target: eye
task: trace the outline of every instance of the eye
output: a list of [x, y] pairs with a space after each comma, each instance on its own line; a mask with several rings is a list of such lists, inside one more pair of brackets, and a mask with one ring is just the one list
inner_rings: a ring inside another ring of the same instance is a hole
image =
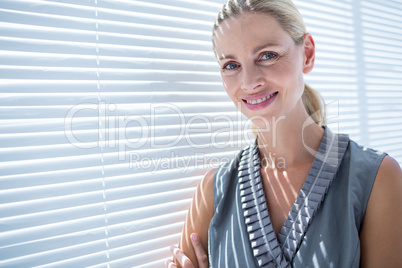
[[269, 60], [276, 57], [276, 54], [271, 52], [269, 52], [262, 54], [262, 55], [260, 59], [261, 60]]
[[238, 68], [239, 66], [238, 64], [234, 63], [228, 63], [224, 65], [223, 68], [225, 70], [233, 70]]

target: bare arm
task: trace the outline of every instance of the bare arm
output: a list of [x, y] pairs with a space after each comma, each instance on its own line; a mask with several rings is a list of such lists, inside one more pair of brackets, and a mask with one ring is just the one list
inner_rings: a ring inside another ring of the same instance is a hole
[[[189, 258], [193, 265], [197, 268], [198, 264], [197, 258], [190, 237], [192, 233], [198, 233], [199, 241], [206, 252], [208, 252], [208, 231], [210, 222], [214, 214], [213, 185], [213, 177], [216, 170], [210, 170], [201, 181], [198, 186], [189, 210], [184, 226], [179, 246], [182, 252]], [[176, 260], [176, 265], [180, 267], [179, 263]], [[208, 262], [207, 258], [205, 262]], [[206, 259], [207, 255], [205, 255]]]
[[374, 267], [400, 267], [402, 260], [402, 180], [402, 172], [398, 163], [390, 157], [386, 156], [381, 164], [376, 178], [373, 187], [368, 203], [363, 226], [360, 234], [362, 254], [361, 255], [361, 267], [367, 268]]

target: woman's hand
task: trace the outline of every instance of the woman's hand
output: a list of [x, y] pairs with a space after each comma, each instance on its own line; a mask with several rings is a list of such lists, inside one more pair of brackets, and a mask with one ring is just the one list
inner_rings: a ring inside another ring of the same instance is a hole
[[[190, 237], [191, 239], [193, 248], [196, 254], [197, 259], [199, 268], [207, 268], [209, 267], [209, 263], [207, 254], [204, 249], [198, 237], [195, 233], [192, 233]], [[194, 268], [195, 266], [190, 260], [178, 247], [172, 246], [170, 249], [173, 255], [173, 258], [177, 260], [181, 267], [186, 268]], [[177, 267], [173, 261], [173, 259], [169, 258], [171, 259], [167, 259], [165, 264], [167, 268], [177, 268]]]

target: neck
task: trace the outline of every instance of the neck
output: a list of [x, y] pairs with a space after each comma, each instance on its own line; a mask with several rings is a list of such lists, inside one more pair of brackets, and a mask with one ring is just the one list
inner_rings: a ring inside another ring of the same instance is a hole
[[[261, 162], [264, 167], [276, 169], [285, 169], [312, 162], [315, 156], [307, 149], [310, 148], [317, 151], [322, 139], [324, 133], [324, 129], [315, 124], [303, 106], [293, 112], [285, 117], [284, 116], [278, 119], [272, 119], [269, 124], [270, 128], [268, 129], [258, 129], [258, 143], [260, 151]], [[300, 100], [300, 105], [303, 105]]]

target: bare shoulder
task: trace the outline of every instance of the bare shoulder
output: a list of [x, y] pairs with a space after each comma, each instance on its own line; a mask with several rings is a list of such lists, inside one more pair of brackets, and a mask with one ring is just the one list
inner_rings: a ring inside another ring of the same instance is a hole
[[389, 156], [385, 156], [379, 168], [373, 187], [367, 206], [362, 230], [360, 235], [362, 251], [361, 260], [362, 267], [398, 267], [402, 261], [402, 255], [399, 253], [402, 252], [402, 229], [399, 227], [402, 226], [402, 172], [398, 162]]
[[375, 180], [370, 198], [371, 201], [378, 201], [376, 202], [370, 202], [369, 200], [369, 205], [374, 206], [380, 202], [380, 206], [382, 202], [393, 203], [401, 205], [402, 197], [402, 171], [400, 166], [396, 160], [389, 156], [385, 156], [380, 166]]
[[390, 207], [394, 208], [399, 207], [396, 211], [393, 211], [393, 214], [401, 214], [402, 212], [401, 207], [402, 203], [402, 171], [400, 166], [396, 160], [389, 156], [385, 156], [379, 168], [373, 187], [371, 195], [369, 201], [367, 209], [378, 209], [382, 207]]
[[208, 247], [208, 233], [209, 225], [214, 214], [213, 179], [214, 181], [215, 168], [206, 173], [199, 183], [195, 192], [194, 196], [187, 214], [186, 220], [184, 225], [180, 242], [180, 247], [184, 254], [187, 255], [194, 265], [194, 266], [198, 268], [195, 252], [192, 246], [190, 235], [196, 232], [204, 249], [207, 253]]
[[388, 156], [385, 156], [379, 168], [378, 173], [376, 178], [376, 182], [377, 180], [381, 181], [381, 182], [385, 180], [389, 181], [390, 180], [395, 182], [396, 183], [401, 183], [402, 177], [402, 171], [400, 166], [396, 160], [391, 157], [387, 155]]

